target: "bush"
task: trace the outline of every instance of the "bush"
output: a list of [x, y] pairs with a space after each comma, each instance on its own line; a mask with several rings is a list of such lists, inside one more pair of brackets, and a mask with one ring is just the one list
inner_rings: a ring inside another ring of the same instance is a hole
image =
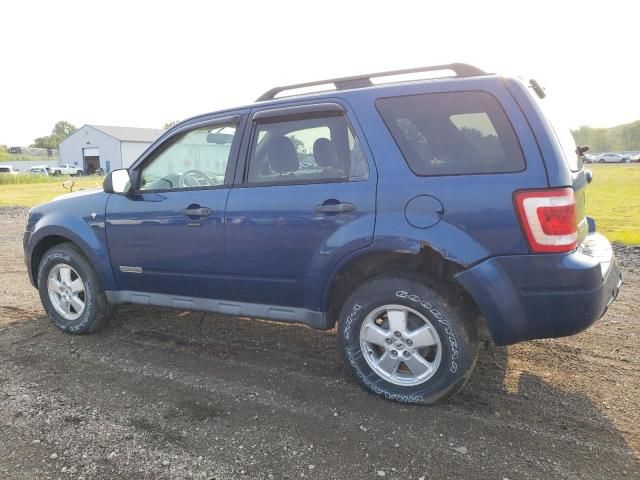
[[10, 174], [0, 174], [0, 185], [34, 184], [39, 183], [62, 183], [72, 178], [68, 176], [55, 176], [37, 175], [25, 173], [20, 173], [16, 175]]

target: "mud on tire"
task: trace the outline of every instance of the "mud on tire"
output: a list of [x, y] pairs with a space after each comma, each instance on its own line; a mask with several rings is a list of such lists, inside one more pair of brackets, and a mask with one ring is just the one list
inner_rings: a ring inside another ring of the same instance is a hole
[[[387, 399], [408, 403], [430, 404], [451, 397], [462, 388], [470, 376], [475, 365], [479, 342], [474, 320], [464, 317], [463, 310], [448, 304], [444, 297], [417, 278], [394, 276], [379, 276], [368, 281], [357, 288], [345, 302], [340, 314], [338, 326], [339, 347], [347, 367], [355, 378], [364, 388]], [[400, 360], [395, 374], [391, 374], [380, 366], [395, 359]], [[400, 326], [404, 315], [406, 330], [400, 332], [391, 327]], [[415, 341], [417, 333], [421, 335], [421, 342]], [[424, 367], [420, 365], [431, 365], [431, 369]], [[426, 347], [418, 349], [423, 343]]]

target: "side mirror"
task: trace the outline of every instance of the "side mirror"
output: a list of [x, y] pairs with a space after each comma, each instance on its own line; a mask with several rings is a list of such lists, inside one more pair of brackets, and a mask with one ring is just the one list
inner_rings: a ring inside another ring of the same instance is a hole
[[103, 182], [103, 189], [106, 193], [127, 194], [131, 188], [131, 181], [128, 169], [118, 169], [110, 172], [105, 178]]

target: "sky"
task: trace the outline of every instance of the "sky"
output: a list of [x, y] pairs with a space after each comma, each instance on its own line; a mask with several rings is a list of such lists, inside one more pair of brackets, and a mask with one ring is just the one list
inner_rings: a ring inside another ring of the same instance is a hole
[[0, 69], [0, 145], [29, 145], [36, 137], [48, 135], [57, 120], [66, 120], [77, 126], [90, 124], [161, 128], [166, 122], [228, 107], [247, 105], [272, 86], [370, 72], [456, 62], [472, 63], [486, 71], [538, 79], [563, 112], [569, 125], [611, 126], [640, 119], [640, 4], [637, 0], [473, 1], [303, 1], [201, 1], [183, 0], [179, 2], [100, 0], [68, 1], [9, 0], [0, 4]]

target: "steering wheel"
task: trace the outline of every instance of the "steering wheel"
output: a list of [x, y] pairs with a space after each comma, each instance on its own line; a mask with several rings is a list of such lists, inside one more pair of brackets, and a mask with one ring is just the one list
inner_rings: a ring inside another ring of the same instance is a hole
[[180, 188], [200, 187], [207, 186], [212, 186], [211, 178], [207, 175], [201, 171], [192, 169], [184, 172], [180, 175], [179, 184]]

